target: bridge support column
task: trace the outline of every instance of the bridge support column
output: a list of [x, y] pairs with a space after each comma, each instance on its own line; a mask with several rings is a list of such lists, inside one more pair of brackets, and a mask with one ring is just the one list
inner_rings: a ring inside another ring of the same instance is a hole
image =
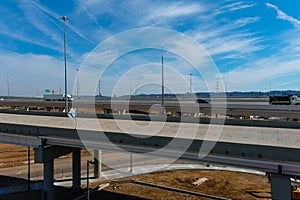
[[70, 153], [74, 151], [74, 148], [58, 146], [54, 146], [50, 145], [46, 146], [47, 145], [42, 145], [37, 148], [34, 149], [34, 158], [36, 163], [43, 163], [44, 169], [44, 177], [43, 186], [42, 199], [45, 200], [53, 200], [54, 198], [54, 180], [53, 182], [54, 176], [54, 171], [53, 173], [54, 165], [54, 159], [66, 154]]
[[72, 183], [73, 190], [79, 189], [81, 186], [81, 151], [80, 149], [76, 149], [72, 151]]
[[101, 177], [101, 173], [102, 167], [101, 169], [102, 160], [101, 156], [102, 152], [101, 150], [94, 150], [94, 163], [95, 161], [94, 168], [94, 178], [99, 178]]
[[51, 159], [46, 162], [44, 162], [44, 169], [43, 176], [44, 174], [43, 189], [42, 199], [45, 200], [53, 200], [54, 198], [54, 182], [53, 184], [54, 174], [53, 169], [54, 165], [54, 161], [55, 160]]
[[272, 174], [271, 179], [271, 188], [272, 200], [291, 200], [291, 184], [290, 177], [279, 174]]
[[174, 113], [173, 111], [171, 115], [174, 117], [181, 117], [181, 112], [178, 112], [174, 111]]

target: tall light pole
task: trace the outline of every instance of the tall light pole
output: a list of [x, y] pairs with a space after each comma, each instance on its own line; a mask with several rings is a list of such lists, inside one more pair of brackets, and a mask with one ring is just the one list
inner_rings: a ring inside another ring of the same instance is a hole
[[67, 90], [67, 70], [66, 55], [66, 21], [69, 19], [65, 16], [62, 16], [60, 19], [64, 21], [64, 57], [65, 73], [65, 92], [64, 96], [65, 100], [65, 112], [68, 112], [68, 105]]
[[162, 54], [162, 103], [161, 101], [162, 109], [162, 113], [164, 116], [164, 58]]

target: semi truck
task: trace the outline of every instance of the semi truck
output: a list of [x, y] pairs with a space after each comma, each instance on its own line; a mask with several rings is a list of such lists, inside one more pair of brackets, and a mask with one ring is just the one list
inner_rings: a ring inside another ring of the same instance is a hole
[[298, 96], [294, 95], [283, 95], [279, 96], [269, 96], [269, 104], [272, 105], [300, 105], [300, 100]]
[[[65, 95], [63, 94], [44, 94], [44, 101], [65, 101]], [[73, 101], [72, 95], [68, 94], [67, 95], [67, 100], [69, 101]]]

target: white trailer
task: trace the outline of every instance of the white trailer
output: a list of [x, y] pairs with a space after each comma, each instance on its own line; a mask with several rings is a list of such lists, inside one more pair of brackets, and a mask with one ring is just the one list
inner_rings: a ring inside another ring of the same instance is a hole
[[[44, 94], [44, 101], [65, 101], [65, 95], [63, 94]], [[69, 101], [73, 101], [72, 95], [67, 94], [67, 100]]]

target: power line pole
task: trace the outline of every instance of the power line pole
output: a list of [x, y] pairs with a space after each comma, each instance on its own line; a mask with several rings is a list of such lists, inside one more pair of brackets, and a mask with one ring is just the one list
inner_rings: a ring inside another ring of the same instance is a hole
[[192, 74], [190, 72], [189, 76], [190, 74], [190, 95], [192, 92]]
[[219, 93], [219, 79], [217, 79], [216, 86], [216, 93]]
[[9, 99], [10, 93], [9, 80], [9, 76], [7, 75], [6, 79], [7, 77], [7, 96]]
[[78, 73], [79, 69], [77, 67], [76, 72], [77, 70], [76, 83], [76, 95], [78, 100], [79, 96], [79, 81], [78, 78], [79, 80], [78, 76], [79, 74]]
[[131, 97], [132, 93], [132, 80], [133, 79], [129, 78], [130, 84], [130, 94], [129, 94]]
[[99, 96], [102, 96], [101, 91], [101, 79], [99, 79], [98, 86], [98, 91], [99, 89], [98, 93], [99, 91]]

